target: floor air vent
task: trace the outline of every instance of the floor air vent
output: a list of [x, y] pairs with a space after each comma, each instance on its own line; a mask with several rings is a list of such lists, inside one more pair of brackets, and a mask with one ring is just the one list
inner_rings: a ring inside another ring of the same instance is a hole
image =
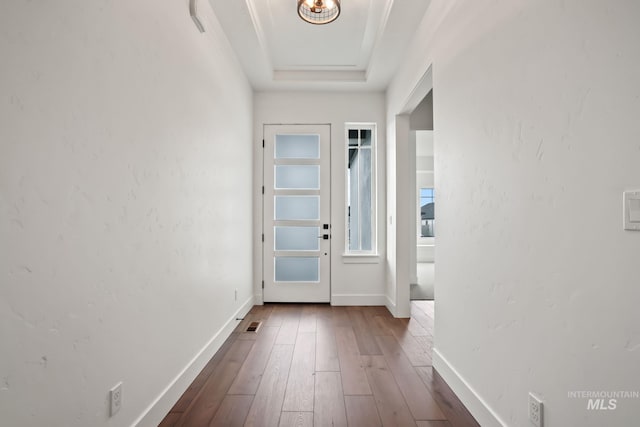
[[257, 332], [260, 326], [261, 326], [261, 322], [255, 321], [256, 322], [251, 322], [249, 326], [246, 328], [246, 332]]

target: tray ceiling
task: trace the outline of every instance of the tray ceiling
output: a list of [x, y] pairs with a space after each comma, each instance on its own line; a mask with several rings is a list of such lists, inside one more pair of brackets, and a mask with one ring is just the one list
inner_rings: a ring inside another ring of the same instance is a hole
[[342, 0], [342, 13], [335, 22], [325, 25], [312, 25], [300, 20], [296, 10], [297, 0], [209, 0], [211, 6], [253, 86], [258, 90], [307, 89], [343, 89], [382, 90], [387, 86], [431, 0]]

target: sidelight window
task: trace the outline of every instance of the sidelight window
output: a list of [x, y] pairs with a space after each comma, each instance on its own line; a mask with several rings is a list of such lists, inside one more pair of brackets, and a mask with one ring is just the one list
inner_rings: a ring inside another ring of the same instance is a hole
[[346, 197], [347, 201], [346, 212], [347, 217], [346, 248], [347, 253], [376, 253], [375, 212], [375, 165], [376, 129], [375, 124], [348, 124], [346, 126]]

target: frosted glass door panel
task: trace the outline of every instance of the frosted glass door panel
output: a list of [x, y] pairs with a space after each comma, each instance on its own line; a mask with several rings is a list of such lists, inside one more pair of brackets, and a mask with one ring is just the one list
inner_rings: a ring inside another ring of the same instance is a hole
[[280, 226], [276, 226], [274, 231], [275, 235], [275, 250], [280, 251], [316, 251], [320, 249], [319, 244], [320, 227], [314, 227]]
[[320, 183], [320, 165], [279, 165], [275, 167], [275, 189], [319, 189]]
[[320, 140], [319, 135], [276, 135], [275, 146], [275, 159], [318, 159], [320, 156]]
[[275, 282], [319, 282], [319, 257], [275, 257]]
[[275, 196], [275, 220], [319, 220], [320, 210], [320, 196]]

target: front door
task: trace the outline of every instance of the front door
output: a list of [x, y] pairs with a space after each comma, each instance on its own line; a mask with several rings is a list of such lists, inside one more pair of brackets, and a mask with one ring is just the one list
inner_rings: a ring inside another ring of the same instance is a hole
[[263, 298], [264, 302], [330, 302], [330, 125], [265, 125], [264, 130], [263, 263], [263, 277], [264, 283]]

